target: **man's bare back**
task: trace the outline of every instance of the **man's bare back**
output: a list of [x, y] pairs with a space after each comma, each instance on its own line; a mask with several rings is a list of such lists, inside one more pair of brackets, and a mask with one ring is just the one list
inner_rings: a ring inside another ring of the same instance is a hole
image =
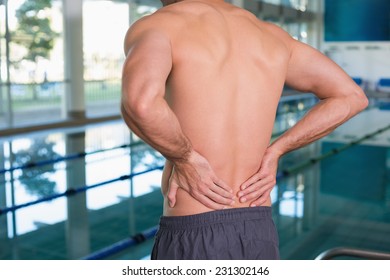
[[[155, 13], [138, 21], [128, 32], [125, 42], [125, 51], [129, 55], [124, 67], [122, 113], [130, 128], [148, 143], [161, 152], [168, 160], [163, 174], [162, 189], [165, 198], [164, 216], [180, 216], [200, 213], [218, 209], [266, 205], [271, 206], [269, 194], [275, 182], [277, 160], [283, 154], [319, 139], [363, 109], [367, 104], [364, 94], [339, 67], [313, 49], [294, 40], [278, 27], [261, 21], [249, 12], [218, 0], [185, 0], [165, 6]], [[323, 102], [318, 106], [294, 128], [269, 147], [276, 110], [285, 81], [298, 90], [314, 92]], [[331, 110], [334, 115], [325, 118]], [[169, 201], [174, 201], [174, 207], [170, 207]]]
[[[160, 10], [161, 21], [173, 22], [173, 28], [167, 28], [173, 49], [173, 70], [168, 80], [166, 97], [170, 106], [177, 117], [185, 134], [191, 141], [194, 149], [207, 159], [217, 175], [233, 189], [233, 193], [238, 193], [242, 184], [259, 169], [262, 157], [270, 141], [277, 105], [283, 88], [285, 75], [280, 74], [286, 72], [289, 55], [288, 50], [279, 39], [272, 34], [265, 24], [257, 20], [251, 13], [220, 1], [216, 2], [210, 1], [206, 3], [194, 1], [183, 1]], [[179, 188], [177, 194], [177, 202], [174, 208], [165, 205], [165, 215], [188, 215], [212, 210], [193, 198], [189, 193]], [[164, 172], [162, 187], [164, 195], [168, 194], [169, 179], [173, 166], [168, 162]], [[238, 199], [232, 207], [250, 206], [248, 202], [241, 203]], [[271, 206], [268, 198], [264, 205]]]

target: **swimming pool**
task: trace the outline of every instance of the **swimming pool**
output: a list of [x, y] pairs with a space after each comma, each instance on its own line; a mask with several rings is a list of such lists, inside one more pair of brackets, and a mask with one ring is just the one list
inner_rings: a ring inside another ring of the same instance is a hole
[[[148, 257], [153, 241], [137, 234], [156, 227], [162, 208], [162, 199], [160, 191], [161, 166], [165, 163], [162, 157], [130, 133], [121, 120], [71, 129], [48, 131], [15, 136], [1, 139], [0, 152], [0, 259], [76, 259], [85, 258], [100, 250], [117, 246], [120, 250], [112, 251], [105, 259], [139, 259]], [[389, 111], [372, 108], [367, 110], [320, 141], [285, 156], [280, 163], [280, 176], [272, 195], [274, 218], [279, 232], [281, 256], [285, 259], [313, 259], [324, 250], [338, 246], [344, 246], [390, 252], [390, 181], [390, 154]], [[285, 97], [280, 104], [274, 130], [275, 137], [292, 125], [317, 101], [313, 98], [304, 96]], [[119, 243], [135, 235], [139, 244], [129, 247]]]

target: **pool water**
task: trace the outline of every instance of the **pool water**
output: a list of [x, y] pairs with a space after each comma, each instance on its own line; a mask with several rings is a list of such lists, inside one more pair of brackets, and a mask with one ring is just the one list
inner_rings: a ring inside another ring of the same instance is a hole
[[[4, 138], [0, 140], [0, 259], [81, 259], [156, 226], [162, 211], [162, 198], [160, 188], [161, 167], [164, 163], [164, 159], [129, 131], [121, 120], [64, 130], [55, 130]], [[280, 250], [282, 259], [313, 259], [325, 250], [338, 246], [390, 252], [390, 129], [390, 112], [382, 108], [370, 108], [339, 128], [327, 137], [313, 144], [284, 156], [279, 165], [279, 171], [285, 171], [278, 181], [272, 193], [273, 213], [280, 239]], [[279, 107], [274, 130], [275, 137], [296, 123], [317, 100], [309, 97], [296, 96], [283, 99]], [[108, 259], [139, 259], [148, 258], [153, 244], [153, 238], [104, 257]]]

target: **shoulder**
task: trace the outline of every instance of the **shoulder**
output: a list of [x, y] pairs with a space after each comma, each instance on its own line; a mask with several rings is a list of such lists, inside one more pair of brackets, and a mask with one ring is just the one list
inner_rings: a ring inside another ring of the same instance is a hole
[[264, 29], [273, 35], [280, 40], [285, 44], [288, 46], [292, 44], [295, 39], [292, 38], [291, 35], [282, 28], [275, 24], [269, 22], [261, 21], [261, 23]]
[[124, 47], [126, 54], [131, 45], [140, 40], [152, 35], [160, 37], [165, 37], [169, 39], [175, 34], [175, 30], [179, 28], [182, 24], [180, 23], [184, 20], [176, 12], [166, 8], [162, 8], [157, 11], [151, 15], [145, 16], [138, 20], [130, 26], [126, 33], [124, 41]]
[[154, 34], [162, 34], [166, 33], [161, 23], [158, 15], [154, 14], [143, 17], [132, 24], [127, 31], [124, 40], [124, 51], [126, 55], [129, 50], [133, 45], [139, 41], [149, 37]]

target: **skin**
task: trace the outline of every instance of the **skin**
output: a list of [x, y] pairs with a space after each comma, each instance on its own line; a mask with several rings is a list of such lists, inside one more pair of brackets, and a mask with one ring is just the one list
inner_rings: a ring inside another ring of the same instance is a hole
[[[123, 70], [121, 111], [125, 122], [133, 132], [158, 151], [167, 159], [162, 178], [162, 191], [164, 198], [164, 215], [171, 216], [190, 215], [219, 209], [255, 206], [271, 206], [270, 193], [275, 184], [278, 162], [281, 156], [315, 141], [326, 135], [364, 109], [368, 104], [365, 94], [339, 66], [313, 48], [295, 40], [279, 27], [262, 21], [249, 12], [219, 0], [183, 0], [179, 1], [163, 1], [164, 7], [152, 15], [141, 19], [131, 26], [125, 38], [126, 59]], [[285, 83], [300, 91], [313, 93], [321, 100], [298, 123], [270, 145], [270, 140], [278, 103]]]

